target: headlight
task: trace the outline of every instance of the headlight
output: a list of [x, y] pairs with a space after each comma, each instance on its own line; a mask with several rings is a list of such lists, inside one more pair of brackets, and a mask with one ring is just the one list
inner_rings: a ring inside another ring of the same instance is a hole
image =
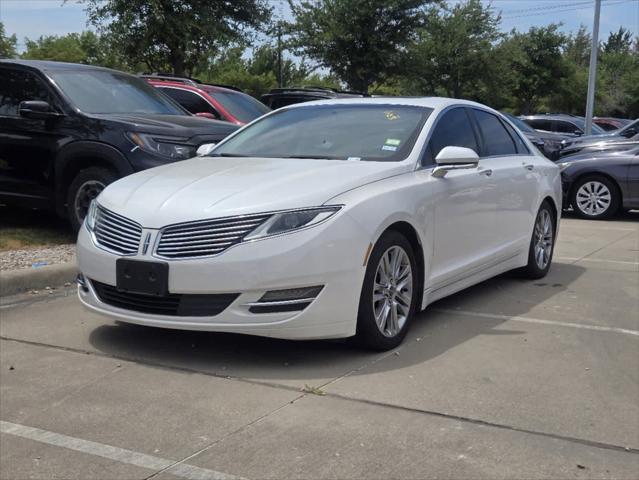
[[184, 138], [166, 137], [148, 134], [128, 132], [127, 137], [137, 146], [141, 149], [147, 152], [176, 160], [188, 159], [194, 157], [196, 152], [193, 146], [184, 143], [188, 140]]
[[93, 199], [90, 204], [85, 219], [85, 224], [88, 230], [93, 231], [95, 224], [97, 213], [97, 203], [95, 199]]
[[325, 220], [337, 212], [342, 206], [332, 206], [328, 207], [322, 207], [286, 212], [277, 213], [273, 215], [244, 238], [244, 240], [251, 240], [293, 231], [299, 229], [317, 224]]

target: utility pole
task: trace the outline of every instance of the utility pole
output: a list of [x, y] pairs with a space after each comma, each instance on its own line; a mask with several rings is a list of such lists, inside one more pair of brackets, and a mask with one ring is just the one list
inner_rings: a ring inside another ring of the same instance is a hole
[[600, 18], [601, 0], [596, 0], [595, 5], [595, 10], [592, 37], [592, 42], [590, 58], [589, 73], [586, 110], [585, 129], [585, 134], [589, 136], [592, 132], [592, 121], [594, 110], [594, 104], [596, 77], [598, 49], [599, 42], [598, 41]]
[[282, 70], [282, 51], [281, 38], [282, 34], [281, 21], [277, 24], [277, 62], [278, 74], [277, 72], [278, 87], [281, 88], [283, 87]]

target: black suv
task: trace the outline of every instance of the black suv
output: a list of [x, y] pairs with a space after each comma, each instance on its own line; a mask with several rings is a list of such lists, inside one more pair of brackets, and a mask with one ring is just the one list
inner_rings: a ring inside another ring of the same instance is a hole
[[291, 88], [275, 88], [260, 97], [260, 101], [269, 107], [274, 110], [288, 105], [317, 100], [340, 98], [370, 97], [370, 95], [362, 93], [349, 91], [344, 91], [321, 87], [293, 87]]
[[232, 124], [193, 116], [172, 100], [137, 77], [109, 69], [84, 65], [42, 61], [0, 60], [0, 202], [28, 207], [55, 209], [57, 213], [68, 218], [73, 228], [78, 229], [92, 200], [110, 182], [136, 171], [195, 156], [200, 145], [218, 142], [239, 127]]

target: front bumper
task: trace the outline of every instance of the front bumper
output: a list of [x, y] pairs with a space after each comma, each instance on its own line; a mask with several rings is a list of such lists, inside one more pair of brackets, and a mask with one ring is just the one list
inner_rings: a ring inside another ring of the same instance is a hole
[[[344, 338], [355, 334], [358, 305], [365, 271], [363, 259], [370, 240], [364, 231], [345, 214], [312, 228], [285, 235], [239, 244], [214, 257], [201, 259], [169, 261], [169, 292], [175, 294], [209, 294], [240, 293], [220, 314], [212, 316], [183, 316], [150, 314], [114, 306], [101, 300], [92, 281], [114, 286], [116, 282], [116, 260], [120, 257], [96, 247], [86, 229], [82, 227], [77, 244], [78, 267], [87, 281], [85, 288], [78, 287], [79, 300], [89, 309], [124, 322], [167, 328], [240, 333], [288, 339]], [[261, 313], [250, 312], [250, 305], [259, 300], [267, 291], [314, 286], [323, 285], [321, 292], [304, 310]], [[135, 255], [126, 258], [149, 261], [165, 261], [153, 258], [150, 251], [147, 255]]]

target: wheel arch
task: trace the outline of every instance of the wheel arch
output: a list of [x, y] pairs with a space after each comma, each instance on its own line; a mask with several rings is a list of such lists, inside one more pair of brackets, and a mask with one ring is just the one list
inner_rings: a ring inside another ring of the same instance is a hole
[[380, 238], [386, 231], [395, 231], [403, 235], [411, 245], [417, 263], [418, 271], [418, 287], [416, 291], [419, 296], [418, 299], [418, 311], [421, 310], [421, 306], [423, 301], [423, 295], [425, 275], [425, 269], [424, 248], [420, 237], [414, 226], [407, 221], [399, 220], [387, 226], [380, 235]]
[[98, 142], [79, 141], [71, 144], [66, 147], [59, 153], [55, 163], [54, 179], [55, 189], [55, 204], [57, 213], [63, 216], [66, 199], [66, 193], [73, 179], [81, 170], [92, 167], [100, 167], [112, 170], [119, 178], [135, 172], [124, 155], [117, 149], [109, 145]]

